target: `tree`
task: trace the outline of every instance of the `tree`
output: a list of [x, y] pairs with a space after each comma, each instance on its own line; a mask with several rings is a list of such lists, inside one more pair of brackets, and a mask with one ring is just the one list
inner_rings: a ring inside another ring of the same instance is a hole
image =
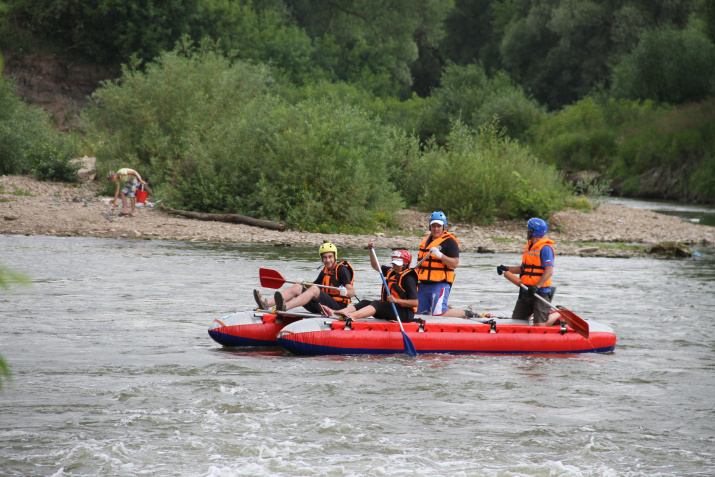
[[339, 2], [327, 0], [296, 0], [285, 2], [295, 21], [305, 29], [323, 51], [335, 60], [331, 66], [338, 80], [363, 83], [378, 94], [392, 94], [400, 90], [407, 91], [412, 84], [411, 66], [418, 58], [420, 49], [437, 47], [444, 34], [443, 21], [454, 6], [453, 0], [386, 0], [380, 3], [369, 0], [348, 0]]
[[618, 63], [622, 55], [631, 51], [643, 31], [650, 29], [676, 28], [681, 29], [687, 24], [688, 18], [696, 9], [698, 0], [614, 0], [599, 2], [592, 0], [544, 0], [529, 2], [522, 0], [503, 0], [494, 3], [494, 30], [498, 36], [502, 32], [500, 50], [502, 67], [540, 101], [555, 109], [574, 102], [601, 85], [609, 83], [610, 73], [609, 65]]
[[504, 71], [500, 71], [489, 77], [481, 65], [474, 64], [463, 66], [451, 64], [445, 69], [440, 87], [435, 89], [429, 101], [432, 107], [423, 126], [422, 136], [435, 134], [439, 140], [444, 140], [449, 132], [448, 126], [458, 119], [467, 127], [475, 129], [486, 123], [490, 123], [495, 116], [511, 138], [521, 138], [527, 129], [539, 120], [544, 112], [537, 102], [527, 96], [521, 87], [515, 84]]
[[700, 101], [715, 93], [715, 44], [703, 33], [694, 29], [678, 30], [668, 29], [647, 31], [633, 52], [627, 56], [614, 68], [612, 94], [616, 97], [632, 99], [648, 99], [675, 104]]

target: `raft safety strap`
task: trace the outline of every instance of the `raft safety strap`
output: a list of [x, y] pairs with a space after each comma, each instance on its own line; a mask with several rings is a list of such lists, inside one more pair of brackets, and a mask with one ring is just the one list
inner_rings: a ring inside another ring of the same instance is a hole
[[497, 333], [496, 322], [494, 319], [491, 319], [487, 321], [486, 320], [485, 324], [489, 324], [491, 326], [490, 331], [490, 333]]
[[560, 325], [560, 334], [564, 334], [567, 333], [566, 323], [562, 320], [557, 320], [556, 324]]

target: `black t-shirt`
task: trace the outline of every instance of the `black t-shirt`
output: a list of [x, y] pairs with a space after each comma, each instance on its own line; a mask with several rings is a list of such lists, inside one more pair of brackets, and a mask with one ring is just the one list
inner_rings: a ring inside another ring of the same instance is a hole
[[452, 238], [448, 238], [448, 239], [441, 243], [439, 246], [440, 251], [445, 255], [452, 258], [459, 258], [459, 247], [456, 241]]

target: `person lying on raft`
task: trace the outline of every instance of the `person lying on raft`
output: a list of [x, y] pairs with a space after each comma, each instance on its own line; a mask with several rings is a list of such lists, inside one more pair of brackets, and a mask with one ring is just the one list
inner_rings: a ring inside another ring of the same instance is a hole
[[[373, 301], [363, 300], [358, 303], [339, 310], [332, 310], [323, 306], [323, 311], [329, 316], [340, 316], [352, 319], [357, 319], [371, 316], [378, 319], [396, 320], [394, 309], [390, 303], [394, 303], [401, 322], [413, 322], [415, 313], [418, 303], [417, 284], [418, 280], [416, 272], [409, 268], [412, 258], [410, 253], [406, 250], [395, 250], [391, 257], [391, 267], [381, 266], [371, 252], [370, 257], [372, 268], [377, 271], [381, 269], [390, 290], [391, 296], [388, 296], [383, 285], [381, 293], [381, 299]], [[374, 247], [371, 242], [367, 248]]]
[[331, 309], [340, 309], [350, 305], [351, 297], [356, 294], [353, 287], [354, 279], [354, 269], [348, 261], [338, 261], [338, 252], [336, 246], [331, 243], [323, 243], [319, 249], [319, 254], [324, 267], [314, 282], [315, 284], [333, 287], [322, 289], [318, 286], [308, 286], [300, 284], [295, 284], [282, 291], [276, 291], [272, 299], [264, 299], [258, 289], [254, 290], [254, 297], [259, 309], [285, 311], [302, 306], [309, 312], [319, 314], [323, 312], [321, 306], [326, 306]]

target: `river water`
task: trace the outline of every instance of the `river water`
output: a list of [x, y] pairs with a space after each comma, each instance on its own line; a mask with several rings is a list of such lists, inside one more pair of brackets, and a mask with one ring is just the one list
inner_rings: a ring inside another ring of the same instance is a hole
[[[276, 349], [225, 350], [211, 340], [206, 330], [215, 318], [254, 306], [251, 290], [258, 285], [258, 267], [273, 268], [289, 279], [313, 279], [320, 264], [316, 250], [306, 248], [38, 236], [0, 236], [0, 264], [30, 274], [34, 284], [0, 291], [0, 352], [14, 373], [0, 392], [0, 476], [148, 475], [167, 476], [621, 476], [715, 475], [715, 251], [705, 248], [699, 260], [619, 259], [556, 256], [556, 303], [566, 306], [584, 318], [613, 326], [619, 339], [614, 353], [598, 355], [546, 356], [466, 356], [294, 357]], [[496, 264], [518, 264], [519, 255], [463, 253], [451, 301], [456, 307], [474, 303], [480, 311], [509, 311], [513, 305], [517, 290], [494, 272]], [[376, 297], [381, 279], [369, 266], [368, 252], [361, 249], [340, 249], [341, 255], [356, 267], [356, 288], [361, 298]], [[377, 249], [381, 260], [387, 262], [388, 250]]]
[[715, 226], [715, 206], [711, 205], [697, 204], [691, 204], [658, 200], [640, 199], [636, 199], [617, 197], [610, 197], [605, 200], [606, 203], [617, 205], [621, 205], [634, 208], [647, 209], [664, 214], [678, 217], [683, 220], [702, 225]]

